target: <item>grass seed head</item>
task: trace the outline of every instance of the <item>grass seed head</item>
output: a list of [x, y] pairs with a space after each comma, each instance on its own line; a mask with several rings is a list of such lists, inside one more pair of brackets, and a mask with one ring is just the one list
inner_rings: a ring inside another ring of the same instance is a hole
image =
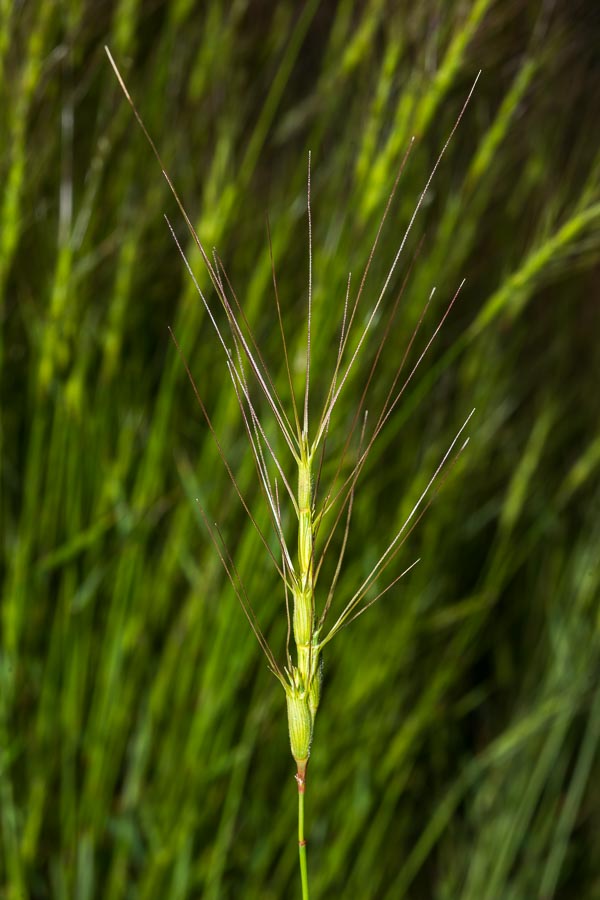
[[[309, 159], [307, 198], [309, 241], [309, 278], [303, 423], [301, 427], [294, 391], [280, 307], [270, 237], [269, 244], [278, 317], [296, 427], [295, 433], [247, 320], [219, 258], [215, 256], [213, 265], [163, 164], [159, 154], [107, 49], [111, 65], [159, 164], [205, 264], [213, 288], [225, 312], [235, 350], [232, 354], [172, 229], [177, 244], [226, 355], [226, 363], [247, 432], [259, 478], [282, 554], [282, 566], [277, 563], [247, 504], [226, 459], [186, 362], [188, 374], [205, 418], [236, 491], [284, 581], [287, 608], [288, 588], [293, 596], [293, 616], [288, 615], [288, 640], [292, 628], [298, 662], [294, 667], [287, 647], [287, 681], [261, 630], [232, 557], [226, 549], [217, 525], [215, 534], [204, 517], [228, 577], [274, 674], [285, 688], [291, 750], [298, 767], [299, 784], [303, 784], [321, 691], [322, 649], [345, 626], [360, 615], [412, 568], [412, 564], [371, 600], [366, 599], [377, 580], [395, 557], [430, 503], [427, 496], [471, 416], [467, 418], [408, 518], [331, 627], [323, 631], [344, 556], [356, 483], [374, 443], [446, 319], [460, 288], [397, 394], [396, 385], [428, 305], [419, 320], [379, 416], [374, 432], [363, 449], [364, 427], [361, 433], [359, 459], [341, 487], [336, 488], [355, 427], [360, 419], [367, 390], [390, 329], [386, 330], [371, 368], [331, 484], [318, 508], [317, 497], [323, 459], [320, 464], [316, 487], [313, 483], [312, 463], [319, 446], [324, 457], [326, 439], [339, 396], [351, 384], [357, 360], [366, 352], [368, 334], [374, 327], [408, 237], [443, 156], [469, 102], [474, 84], [420, 195], [391, 266], [364, 325], [358, 325], [357, 310], [377, 244], [410, 149], [405, 154], [382, 217], [348, 318], [348, 294], [345, 302], [337, 361], [312, 443], [309, 438], [312, 295], [312, 237], [310, 163]], [[298, 470], [296, 498], [257, 414], [245, 365], [256, 387], [268, 404]], [[324, 556], [346, 508], [346, 528], [334, 578], [319, 619], [316, 614], [315, 589]], [[297, 569], [289, 551], [282, 523], [277, 482], [269, 473], [269, 458], [275, 466], [294, 507], [298, 521]], [[314, 557], [317, 535], [323, 519], [337, 506], [338, 510], [317, 562]]]

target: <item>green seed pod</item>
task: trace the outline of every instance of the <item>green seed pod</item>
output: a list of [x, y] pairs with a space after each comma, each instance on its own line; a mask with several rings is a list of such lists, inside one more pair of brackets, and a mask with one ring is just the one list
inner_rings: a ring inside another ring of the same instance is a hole
[[301, 679], [301, 684], [305, 686], [310, 682], [311, 670], [311, 645], [313, 634], [313, 618], [314, 620], [312, 589], [294, 590], [293, 629], [294, 637], [297, 651], [298, 669]]
[[[312, 484], [311, 465], [308, 460], [303, 458], [300, 462], [298, 468], [298, 502], [301, 513], [305, 511], [310, 511], [312, 502]], [[306, 447], [304, 451], [306, 454]]]
[[311, 466], [307, 460], [302, 460], [298, 469], [298, 507], [299, 511], [298, 532], [298, 549], [299, 573], [303, 586], [310, 580], [313, 558], [313, 540]]
[[301, 647], [308, 646], [312, 640], [313, 620], [313, 612], [312, 589], [294, 591], [293, 630], [296, 644]]
[[300, 512], [298, 527], [298, 555], [300, 576], [305, 579], [309, 579], [313, 558], [313, 526], [311, 512]]
[[308, 760], [312, 736], [312, 719], [306, 694], [301, 695], [292, 690], [287, 693], [288, 724], [291, 750], [293, 756], [299, 767]]

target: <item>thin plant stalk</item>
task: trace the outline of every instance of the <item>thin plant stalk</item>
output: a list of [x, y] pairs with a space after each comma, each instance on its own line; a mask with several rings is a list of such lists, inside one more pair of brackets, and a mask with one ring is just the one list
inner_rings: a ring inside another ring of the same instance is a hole
[[302, 900], [309, 900], [309, 896], [306, 839], [305, 838], [304, 813], [305, 781], [296, 775], [298, 786], [298, 837], [299, 859], [302, 893]]

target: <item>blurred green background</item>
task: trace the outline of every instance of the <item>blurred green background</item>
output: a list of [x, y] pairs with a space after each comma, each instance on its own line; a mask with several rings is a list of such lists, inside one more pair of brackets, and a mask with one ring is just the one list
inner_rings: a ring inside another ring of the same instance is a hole
[[[420, 556], [416, 570], [327, 648], [324, 691], [309, 771], [306, 812], [313, 897], [515, 900], [600, 897], [600, 621], [598, 617], [600, 520], [600, 140], [600, 17], [595, 3], [480, 0], [473, 2], [217, 2], [0, 0], [0, 330], [1, 415], [0, 898], [27, 898], [290, 898], [299, 896], [295, 834], [296, 799], [282, 691], [269, 673], [201, 522], [196, 496], [220, 523], [263, 628], [281, 660], [285, 643], [284, 601], [276, 573], [231, 487], [166, 327], [172, 325], [243, 490], [263, 527], [269, 525], [220, 348], [162, 216], [169, 215], [204, 289], [209, 279], [102, 50], [108, 43], [206, 247], [216, 245], [281, 392], [286, 394], [264, 219], [269, 215], [281, 300], [294, 373], [301, 382], [308, 277], [305, 166], [311, 149], [314, 270], [313, 396], [315, 415], [331, 374], [349, 270], [356, 288], [410, 135], [417, 138], [379, 244], [358, 314], [364, 324], [432, 167], [479, 70], [484, 72], [428, 194], [391, 285], [380, 328], [420, 241], [424, 239], [366, 403], [378, 412], [429, 291], [438, 288], [412, 352], [416, 360], [463, 277], [467, 279], [457, 305], [377, 444], [361, 478], [337, 609], [363, 579], [415, 501], [472, 406], [471, 444], [388, 574], [392, 577]], [[341, 398], [331, 437], [332, 460], [348, 431], [376, 345], [374, 340]]]

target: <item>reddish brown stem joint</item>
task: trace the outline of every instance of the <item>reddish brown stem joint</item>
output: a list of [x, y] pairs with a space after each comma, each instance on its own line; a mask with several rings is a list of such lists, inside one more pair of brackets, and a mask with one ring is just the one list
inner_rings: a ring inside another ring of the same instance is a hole
[[295, 776], [298, 786], [298, 793], [305, 793], [306, 778], [306, 774], [308, 759], [303, 760], [296, 760], [297, 766], [297, 772]]
[[306, 782], [305, 775], [306, 774], [298, 772], [295, 776], [295, 780], [297, 781], [298, 787], [298, 793], [305, 793], [305, 786]]

